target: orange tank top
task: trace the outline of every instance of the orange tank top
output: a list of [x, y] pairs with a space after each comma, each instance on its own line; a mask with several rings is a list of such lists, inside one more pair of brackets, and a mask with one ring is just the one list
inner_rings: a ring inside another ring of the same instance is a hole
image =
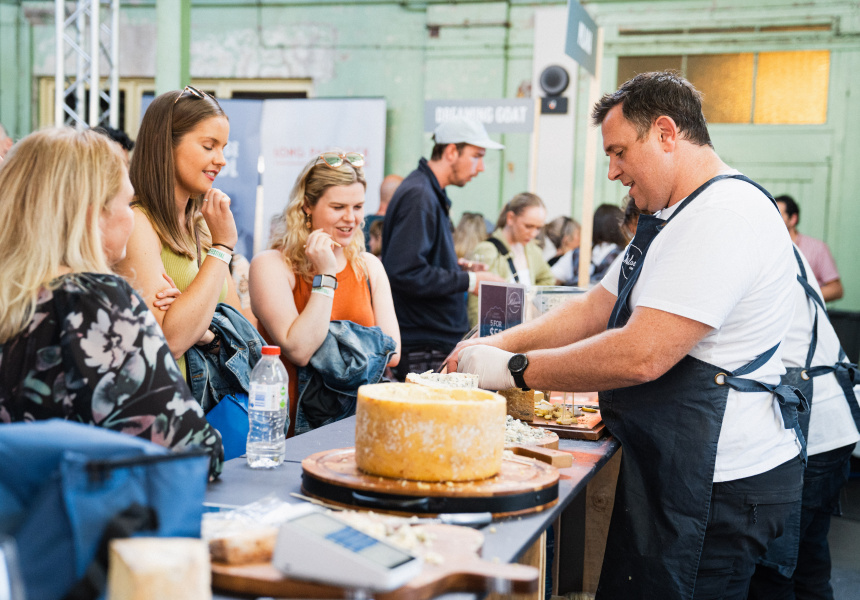
[[[338, 286], [334, 297], [331, 316], [330, 320], [348, 320], [363, 326], [371, 327], [376, 325], [371, 299], [371, 294], [367, 278], [361, 278], [357, 277], [351, 265], [347, 264], [345, 268], [337, 274]], [[294, 433], [298, 393], [297, 369], [282, 355], [280, 356], [289, 374], [290, 421], [288, 437], [292, 437]], [[297, 277], [293, 294], [294, 300], [298, 313], [302, 313], [310, 298], [313, 283]]]

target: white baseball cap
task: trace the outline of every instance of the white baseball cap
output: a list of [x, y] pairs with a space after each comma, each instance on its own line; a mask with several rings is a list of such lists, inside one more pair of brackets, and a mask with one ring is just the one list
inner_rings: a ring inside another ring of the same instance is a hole
[[505, 146], [494, 141], [490, 138], [484, 126], [480, 121], [459, 117], [455, 117], [439, 124], [434, 131], [434, 139], [436, 144], [448, 144], [467, 143], [484, 149], [504, 149]]

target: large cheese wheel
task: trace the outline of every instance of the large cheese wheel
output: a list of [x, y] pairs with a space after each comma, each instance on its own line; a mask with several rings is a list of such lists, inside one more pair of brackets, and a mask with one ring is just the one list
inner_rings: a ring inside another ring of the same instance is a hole
[[504, 445], [506, 402], [501, 396], [484, 390], [438, 389], [407, 383], [383, 383], [359, 387], [356, 414], [356, 463], [360, 470], [373, 475], [422, 481], [467, 481], [492, 477], [500, 471]]

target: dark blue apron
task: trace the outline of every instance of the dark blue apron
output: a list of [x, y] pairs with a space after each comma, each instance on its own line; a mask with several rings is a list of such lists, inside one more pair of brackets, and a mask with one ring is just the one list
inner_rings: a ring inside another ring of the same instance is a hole
[[[649, 383], [600, 393], [601, 414], [610, 431], [621, 443], [623, 450], [614, 506], [596, 598], [625, 599], [645, 597], [667, 599], [692, 598], [708, 519], [718, 441], [729, 389], [745, 392], [771, 391], [778, 401], [786, 428], [793, 428], [801, 441], [805, 461], [805, 444], [797, 418], [798, 407], [807, 411], [806, 401], [794, 388], [783, 385], [771, 385], [740, 377], [754, 371], [767, 362], [778, 349], [778, 344], [734, 372], [710, 364], [688, 355], [661, 377]], [[609, 328], [624, 327], [632, 314], [627, 300], [639, 275], [650, 244], [664, 227], [710, 185], [727, 178], [740, 179], [758, 187], [773, 203], [773, 198], [762, 188], [742, 175], [722, 175], [709, 180], [686, 198], [667, 220], [641, 214], [635, 236], [625, 254], [619, 278], [619, 294], [608, 324]]]
[[[857, 366], [846, 362], [846, 356], [841, 346], [838, 362], [832, 366], [811, 366], [817, 346], [818, 334], [819, 307], [827, 319], [826, 307], [822, 299], [809, 283], [805, 267], [795, 246], [794, 251], [799, 270], [797, 278], [815, 312], [810, 342], [804, 367], [787, 367], [787, 372], [782, 379], [783, 384], [794, 386], [801, 390], [806, 398], [813, 399], [810, 408], [814, 407], [813, 378], [830, 373], [834, 373], [849, 405], [856, 426], [860, 431], [860, 407], [853, 389], [854, 383], [860, 380], [857, 376]], [[787, 520], [783, 534], [769, 545], [767, 552], [758, 563], [776, 570], [786, 578], [791, 578], [797, 563], [800, 539], [801, 509], [801, 502], [799, 502]], [[803, 434], [807, 437], [811, 410], [799, 416], [799, 420]]]

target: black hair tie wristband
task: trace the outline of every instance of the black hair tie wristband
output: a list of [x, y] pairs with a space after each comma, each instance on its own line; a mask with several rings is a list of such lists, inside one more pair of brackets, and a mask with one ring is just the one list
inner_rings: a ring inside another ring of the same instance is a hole
[[232, 252], [234, 251], [234, 248], [229, 246], [225, 244], [219, 243], [213, 243], [212, 246], [220, 246]]

